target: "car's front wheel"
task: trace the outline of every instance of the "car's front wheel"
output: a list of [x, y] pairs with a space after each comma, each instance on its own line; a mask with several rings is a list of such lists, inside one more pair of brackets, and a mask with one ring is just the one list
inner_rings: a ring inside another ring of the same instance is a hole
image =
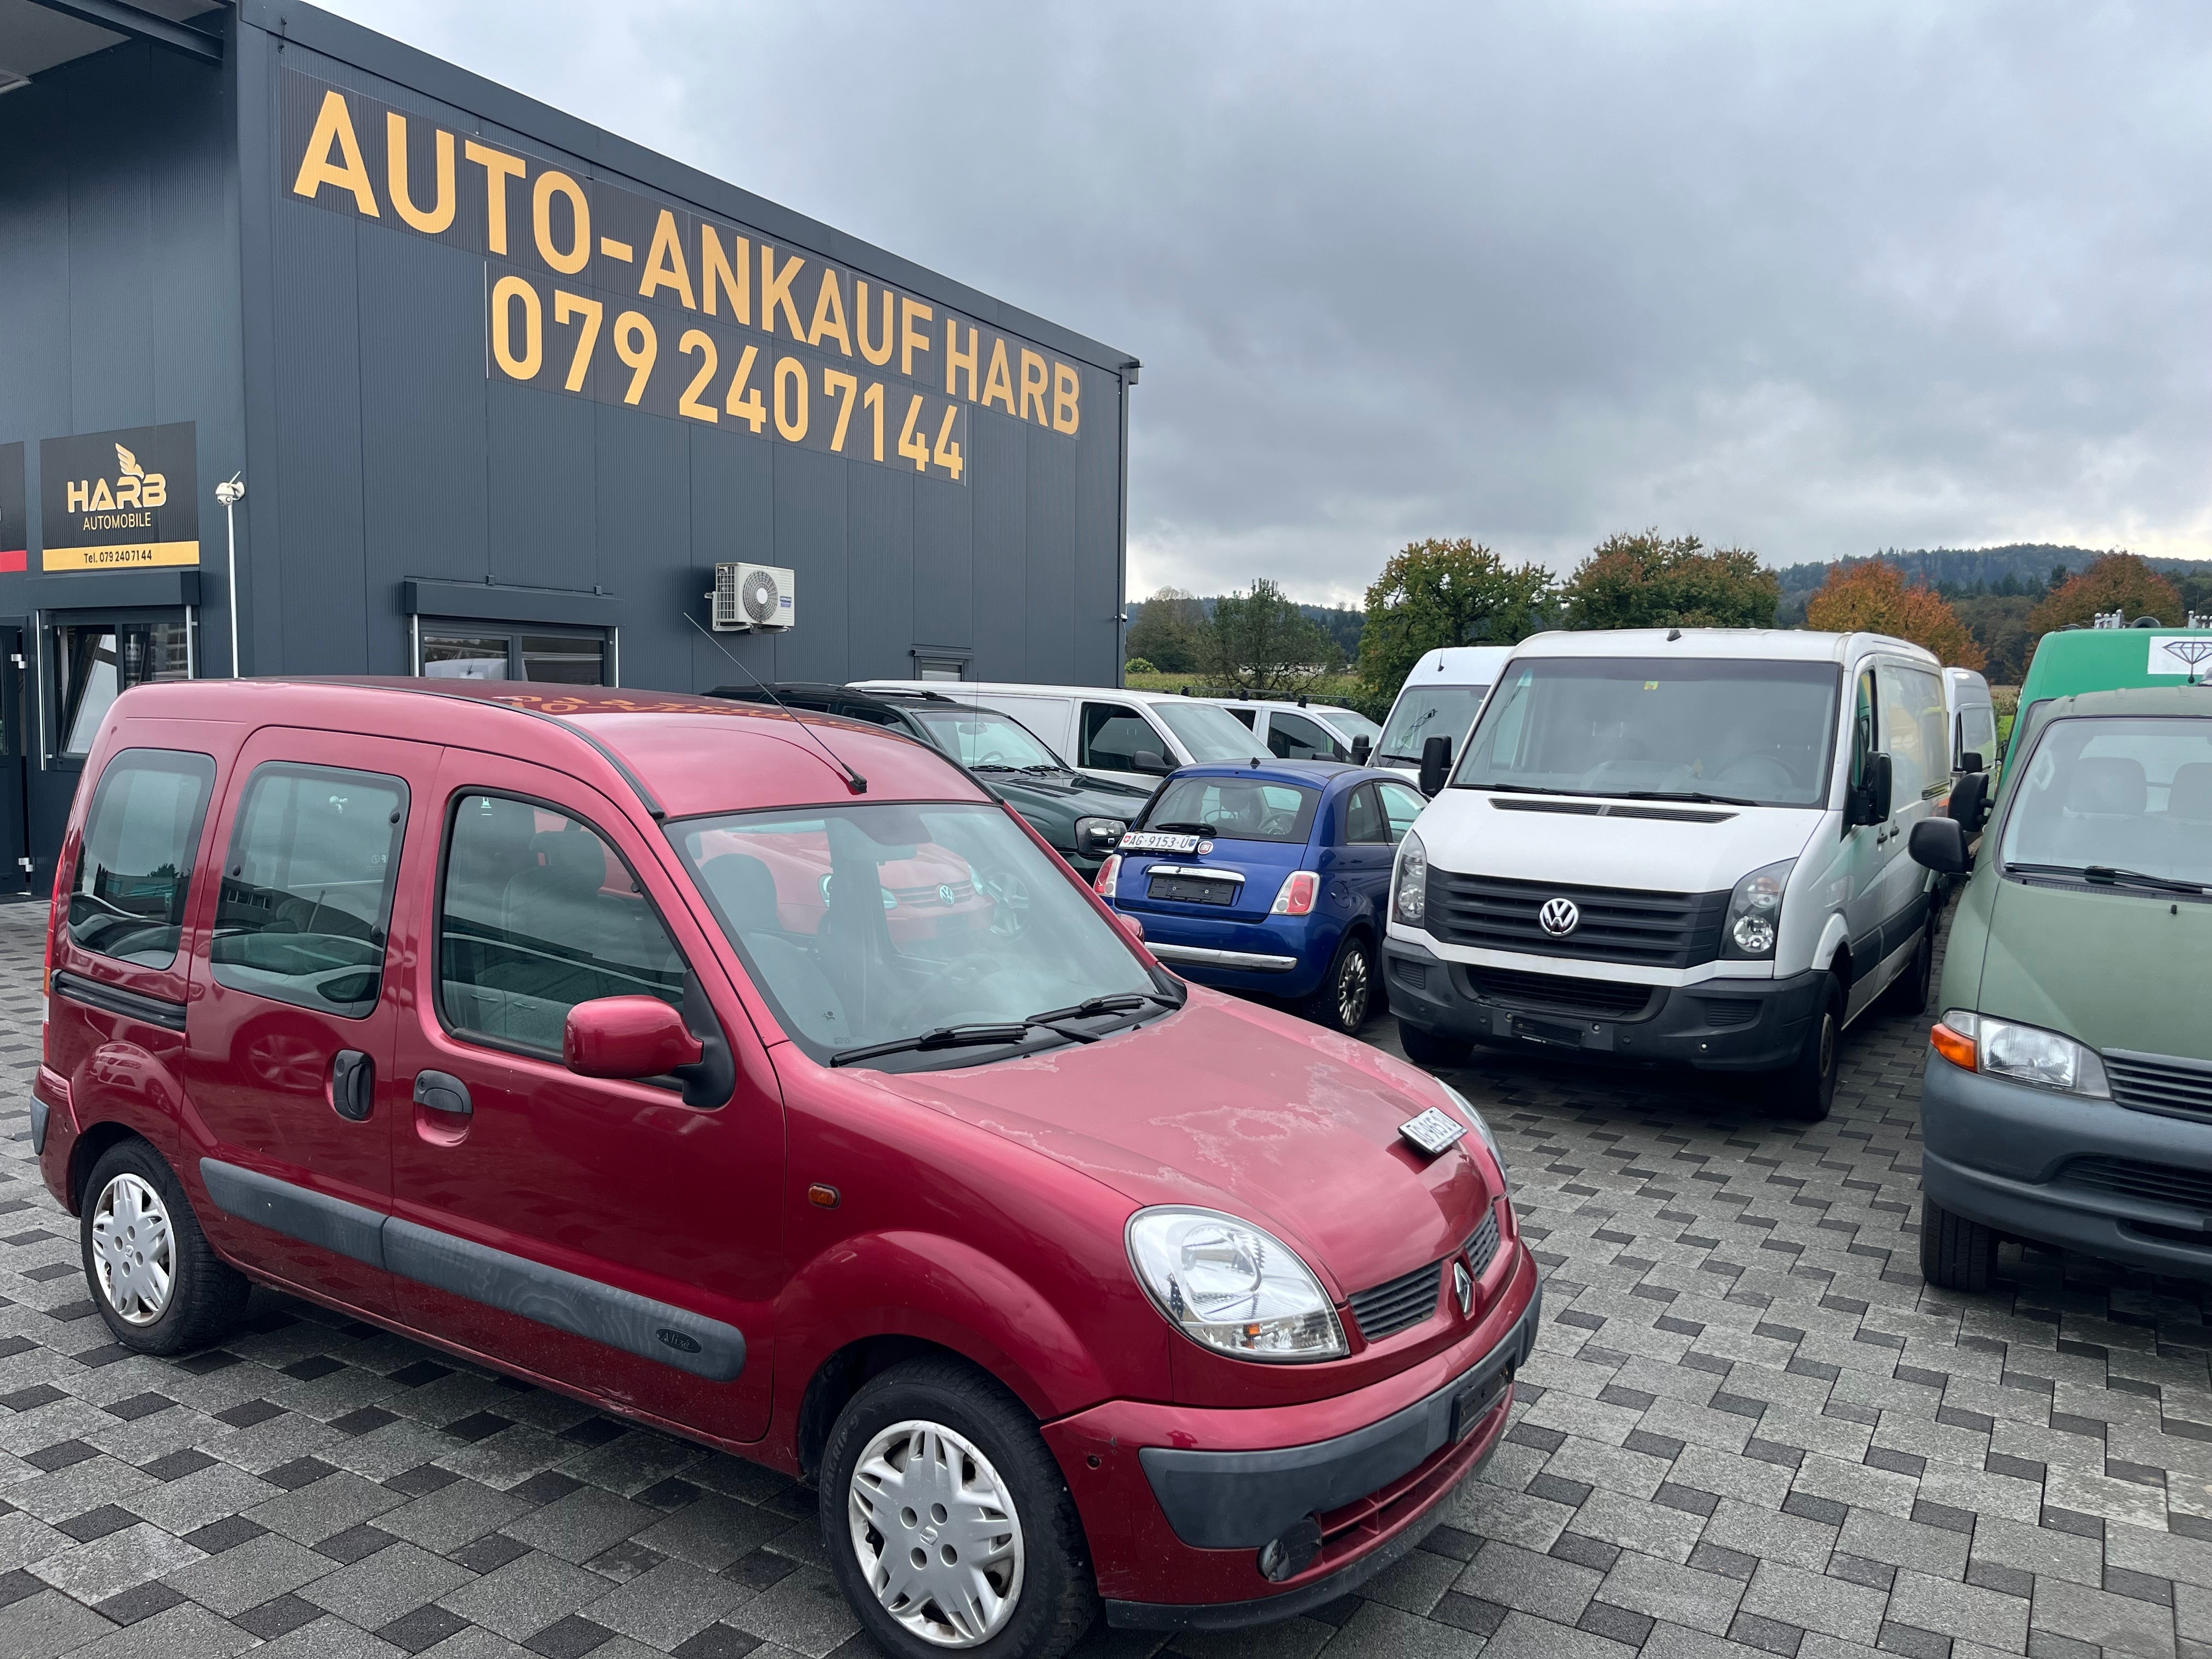
[[87, 1180], [81, 1216], [81, 1244], [86, 1276], [97, 1310], [119, 1344], [141, 1352], [164, 1355], [188, 1352], [218, 1342], [231, 1332], [244, 1310], [251, 1288], [245, 1277], [218, 1257], [206, 1241], [176, 1174], [149, 1143], [135, 1137], [118, 1141], [100, 1158]]
[[1820, 1001], [1808, 1025], [1798, 1055], [1792, 1064], [1769, 1078], [1768, 1098], [1776, 1115], [1797, 1122], [1823, 1121], [1832, 1111], [1838, 1077], [1845, 1005], [1842, 983], [1832, 974], [1823, 988]]
[[1923, 1194], [1921, 1206], [1920, 1255], [1923, 1281], [1939, 1288], [1978, 1295], [1988, 1291], [1996, 1263], [1998, 1237], [1991, 1228], [1944, 1209]]
[[916, 1659], [956, 1651], [990, 1659], [1056, 1659], [1079, 1639], [1096, 1617], [1098, 1600], [1080, 1519], [1066, 1482], [1025, 1407], [993, 1379], [957, 1359], [934, 1357], [906, 1361], [871, 1379], [845, 1407], [832, 1430], [819, 1474], [820, 1525], [835, 1577], [872, 1640], [887, 1654]]

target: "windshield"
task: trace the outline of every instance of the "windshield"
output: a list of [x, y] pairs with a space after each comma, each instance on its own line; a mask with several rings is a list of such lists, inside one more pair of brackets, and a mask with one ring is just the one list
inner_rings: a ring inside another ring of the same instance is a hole
[[1371, 747], [1382, 735], [1382, 728], [1366, 716], [1353, 710], [1329, 708], [1313, 711], [1324, 716], [1329, 725], [1349, 743], [1358, 738], [1367, 737]]
[[2041, 866], [2074, 872], [2093, 867], [2197, 884], [2212, 884], [2212, 718], [2063, 718], [2048, 726], [2025, 763], [2003, 830], [2001, 859], [2009, 867]]
[[[785, 1030], [817, 1058], [972, 1023], [1010, 1022], [1103, 995], [1159, 996], [1162, 988], [1116, 930], [1002, 809], [985, 805], [882, 805], [775, 810], [672, 823], [669, 835]], [[1006, 1045], [905, 1056], [896, 1064], [970, 1064], [1006, 1053]]]
[[1255, 757], [1255, 739], [1252, 731], [1227, 710], [1216, 704], [1162, 700], [1152, 702], [1149, 706], [1190, 754], [1194, 762], [1200, 763], [1247, 761]]
[[1425, 742], [1430, 737], [1442, 735], [1452, 739], [1455, 755], [1491, 688], [1486, 685], [1427, 684], [1404, 689], [1391, 710], [1376, 752], [1379, 757], [1419, 763]]
[[914, 708], [908, 710], [942, 749], [965, 767], [984, 769], [1047, 768], [1064, 769], [1059, 757], [1024, 726], [1006, 715], [979, 709]]
[[1321, 791], [1284, 783], [1203, 775], [1176, 777], [1165, 784], [1150, 804], [1138, 829], [1202, 835], [1216, 838], [1304, 843], [1308, 840]]
[[1487, 707], [1454, 783], [1457, 787], [1523, 788], [1557, 793], [1721, 799], [1748, 805], [1818, 808], [1827, 799], [1840, 671], [1833, 663], [1680, 659], [1535, 658], [1516, 662]]

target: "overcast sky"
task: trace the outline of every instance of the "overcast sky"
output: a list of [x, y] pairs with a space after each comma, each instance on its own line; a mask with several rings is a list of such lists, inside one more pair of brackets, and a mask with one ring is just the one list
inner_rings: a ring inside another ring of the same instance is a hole
[[1410, 538], [1462, 534], [1564, 571], [1609, 532], [1648, 526], [1753, 548], [1774, 564], [1907, 547], [2043, 540], [2212, 557], [2212, 8], [2191, 5], [1850, 3], [1218, 4], [710, 3], [710, 0], [324, 0], [348, 15], [1134, 354], [1146, 366], [1133, 402], [1130, 596], [1170, 583], [1211, 593], [1270, 574], [1302, 599], [1354, 601], [1387, 556]]

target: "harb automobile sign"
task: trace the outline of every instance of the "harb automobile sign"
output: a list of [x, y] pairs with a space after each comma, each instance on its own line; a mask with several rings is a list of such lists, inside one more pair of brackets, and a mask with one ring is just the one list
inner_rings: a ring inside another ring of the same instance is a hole
[[42, 567], [47, 572], [198, 565], [200, 562], [195, 427], [188, 422], [42, 441], [40, 447]]

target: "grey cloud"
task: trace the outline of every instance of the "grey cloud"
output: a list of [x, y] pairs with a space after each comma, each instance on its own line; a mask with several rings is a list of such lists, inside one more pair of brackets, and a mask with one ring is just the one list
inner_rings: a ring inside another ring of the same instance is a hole
[[1740, 3], [1373, 6], [580, 4], [345, 1], [349, 15], [1135, 353], [1147, 367], [1133, 407], [1132, 583], [1218, 588], [1267, 573], [1310, 597], [1351, 597], [1407, 537], [1464, 533], [1563, 567], [1610, 530], [1656, 522], [1791, 561], [1900, 545], [2045, 538], [2212, 555], [2212, 259], [2204, 204], [2212, 15], [2195, 8], [2014, 3], [1828, 7]]

